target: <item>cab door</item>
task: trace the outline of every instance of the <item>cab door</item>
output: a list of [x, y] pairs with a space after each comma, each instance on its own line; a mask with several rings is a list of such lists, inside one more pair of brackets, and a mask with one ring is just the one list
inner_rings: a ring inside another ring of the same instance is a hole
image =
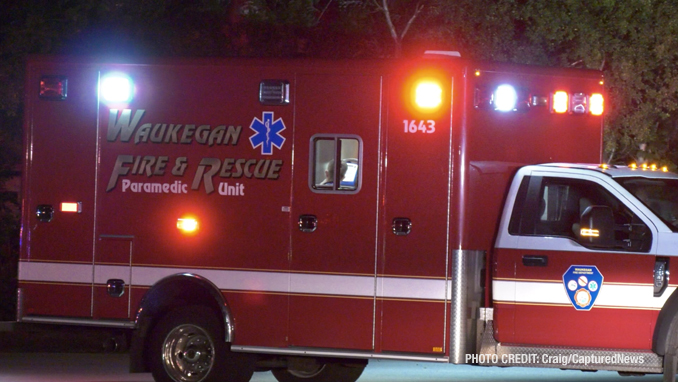
[[[524, 178], [517, 196], [508, 228], [508, 235], [502, 234], [498, 240], [495, 256], [493, 291], [495, 326], [495, 335], [498, 341], [519, 344], [629, 349], [650, 349], [652, 344], [652, 328], [658, 312], [667, 296], [653, 296], [653, 274], [655, 263], [653, 225], [614, 188], [598, 179], [581, 175], [570, 177], [555, 173], [534, 172]], [[597, 232], [600, 236], [610, 234], [611, 244], [599, 245], [591, 244], [590, 233], [581, 218], [588, 208], [603, 206], [613, 220], [614, 233]]]
[[381, 76], [312, 74], [298, 76], [295, 95], [297, 107], [295, 120], [293, 200], [291, 209], [292, 243], [290, 269], [289, 346], [341, 348], [368, 350], [373, 348], [375, 289], [375, 266], [377, 246], [377, 207], [379, 148], [379, 139], [381, 128]]
[[[97, 79], [97, 70], [89, 65], [63, 64], [51, 61], [31, 61], [27, 73], [28, 92], [26, 111], [26, 164], [22, 234], [22, 250], [19, 271], [20, 286], [24, 292], [24, 315], [57, 316], [66, 315], [79, 318], [89, 318], [92, 313], [92, 256], [95, 208], [95, 187], [97, 123], [96, 89], [92, 85]], [[60, 88], [63, 92], [54, 97], [54, 88]], [[38, 94], [41, 84], [46, 93]]]

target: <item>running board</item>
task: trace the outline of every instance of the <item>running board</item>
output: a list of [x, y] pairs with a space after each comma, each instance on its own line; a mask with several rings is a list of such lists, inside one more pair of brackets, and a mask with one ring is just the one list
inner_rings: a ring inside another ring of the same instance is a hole
[[635, 373], [663, 373], [663, 357], [649, 351], [637, 351], [625, 349], [571, 348], [533, 345], [529, 346], [507, 345], [496, 342], [493, 335], [493, 321], [487, 321], [482, 337], [480, 350], [475, 360], [471, 359], [466, 362], [487, 366], [512, 366], [554, 368], [582, 370], [605, 370]]
[[126, 329], [133, 329], [137, 326], [134, 321], [114, 320], [105, 320], [85, 318], [69, 318], [45, 316], [24, 316], [19, 322], [42, 324], [69, 325], [73, 325], [97, 327], [117, 328]]
[[368, 351], [356, 351], [333, 349], [301, 348], [279, 348], [248, 346], [231, 346], [231, 350], [237, 352], [257, 353], [275, 355], [307, 356], [340, 358], [375, 359], [400, 360], [449, 363], [449, 357], [432, 355], [406, 354], [392, 354], [376, 353]]

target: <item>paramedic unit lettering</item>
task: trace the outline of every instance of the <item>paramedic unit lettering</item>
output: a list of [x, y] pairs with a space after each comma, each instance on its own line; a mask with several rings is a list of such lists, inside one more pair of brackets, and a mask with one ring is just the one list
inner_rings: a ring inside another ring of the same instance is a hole
[[129, 335], [132, 372], [151, 371], [156, 381], [248, 381], [255, 370], [271, 370], [279, 381], [356, 381], [371, 358], [494, 365], [513, 365], [663, 374], [673, 379], [678, 357], [678, 294], [668, 275], [678, 274], [678, 175], [650, 167], [601, 166], [603, 83], [601, 72], [476, 62], [436, 53], [412, 61], [218, 60], [159, 59], [132, 63], [70, 57], [32, 57], [27, 64], [22, 247], [19, 268], [18, 321], [118, 328]]

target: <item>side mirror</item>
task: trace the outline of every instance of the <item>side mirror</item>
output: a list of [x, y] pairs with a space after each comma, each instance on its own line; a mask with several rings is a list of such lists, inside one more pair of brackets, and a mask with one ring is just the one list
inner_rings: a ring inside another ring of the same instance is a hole
[[595, 205], [587, 207], [582, 214], [580, 220], [580, 224], [579, 241], [584, 245], [598, 247], [613, 247], [615, 244], [615, 224], [613, 212], [611, 208], [607, 206], [602, 206]]

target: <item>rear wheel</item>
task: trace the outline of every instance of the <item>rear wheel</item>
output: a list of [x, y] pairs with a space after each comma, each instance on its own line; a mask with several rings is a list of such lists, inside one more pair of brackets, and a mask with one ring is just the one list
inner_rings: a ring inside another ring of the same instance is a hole
[[232, 353], [224, 341], [223, 328], [214, 312], [205, 306], [190, 306], [178, 308], [170, 312], [161, 319], [152, 331], [150, 341], [150, 369], [156, 382], [214, 382], [218, 381], [237, 382], [246, 382], [250, 380], [254, 370], [254, 359], [247, 354]]
[[338, 363], [318, 363], [313, 367], [301, 370], [289, 369], [273, 369], [272, 373], [279, 382], [355, 382], [361, 375], [367, 363], [346, 364]]

